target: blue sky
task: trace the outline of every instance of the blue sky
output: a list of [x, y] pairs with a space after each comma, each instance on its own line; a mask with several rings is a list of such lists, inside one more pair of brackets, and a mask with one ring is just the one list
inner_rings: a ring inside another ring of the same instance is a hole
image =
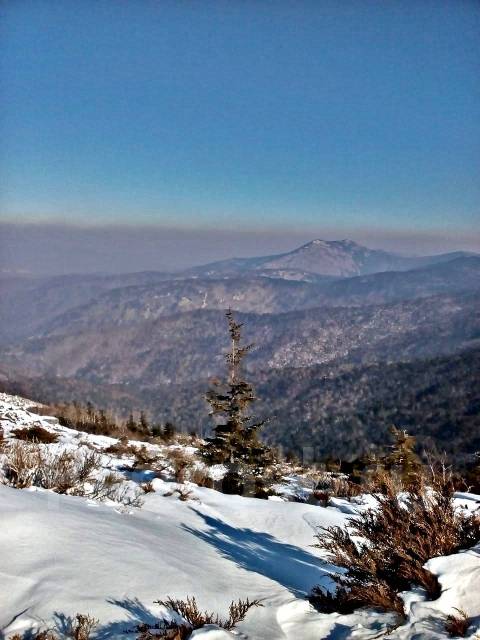
[[19, 0], [2, 3], [0, 11], [0, 44], [2, 99], [0, 110], [1, 211], [5, 220], [26, 221], [56, 220], [79, 223], [157, 223], [171, 227], [265, 229], [384, 229], [399, 232], [469, 233], [478, 230], [480, 218], [480, 3], [457, 0], [348, 1], [176, 0]]

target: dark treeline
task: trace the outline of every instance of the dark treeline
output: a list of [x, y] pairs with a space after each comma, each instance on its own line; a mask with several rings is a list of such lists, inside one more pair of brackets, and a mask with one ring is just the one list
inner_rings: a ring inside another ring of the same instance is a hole
[[[480, 349], [476, 348], [451, 356], [400, 363], [379, 363], [336, 370], [330, 365], [270, 371], [256, 374], [251, 378], [257, 393], [256, 414], [271, 419], [261, 433], [266, 441], [302, 456], [307, 448], [307, 455], [317, 460], [334, 457], [354, 459], [389, 442], [389, 430], [392, 425], [405, 429], [416, 437], [418, 450], [426, 449], [446, 452], [448, 459], [460, 468], [469, 467], [475, 460], [475, 452], [480, 450]], [[87, 398], [96, 406], [112, 410], [125, 421], [132, 411], [138, 416], [142, 409], [153, 423], [173, 422], [180, 431], [207, 434], [211, 425], [205, 395], [209, 385], [208, 379], [184, 386], [159, 386], [153, 389], [135, 391], [127, 386], [93, 385], [81, 381], [45, 377], [33, 379], [20, 378], [15, 381], [2, 380], [0, 390], [25, 396], [37, 401], [56, 403], [77, 401], [84, 404]]]

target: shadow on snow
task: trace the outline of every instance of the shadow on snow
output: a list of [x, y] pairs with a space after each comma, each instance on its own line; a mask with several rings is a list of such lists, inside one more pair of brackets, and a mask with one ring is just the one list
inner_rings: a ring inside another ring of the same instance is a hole
[[304, 597], [314, 585], [320, 584], [330, 589], [334, 584], [329, 575], [335, 571], [334, 567], [310, 553], [296, 546], [282, 542], [266, 532], [259, 532], [246, 528], [235, 528], [218, 519], [200, 512], [196, 509], [192, 509], [205, 523], [210, 528], [205, 532], [182, 524], [184, 530], [216, 548], [221, 555], [245, 569], [262, 575], [282, 585], [290, 591], [297, 597]]

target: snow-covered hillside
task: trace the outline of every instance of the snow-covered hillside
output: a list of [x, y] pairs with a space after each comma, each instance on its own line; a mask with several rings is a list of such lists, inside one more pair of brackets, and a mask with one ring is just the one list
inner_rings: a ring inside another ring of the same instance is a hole
[[[443, 594], [437, 601], [425, 601], [420, 592], [404, 594], [409, 614], [407, 623], [388, 634], [392, 616], [364, 610], [347, 616], [317, 613], [304, 598], [315, 584], [332, 585], [330, 575], [335, 571], [312, 546], [318, 527], [344, 524], [349, 516], [371, 504], [367, 496], [354, 502], [336, 499], [333, 506], [323, 507], [274, 499], [262, 500], [222, 494], [214, 490], [191, 485], [191, 500], [179, 501], [173, 481], [151, 477], [148, 472], [124, 472], [125, 460], [102, 452], [116, 440], [110, 438], [80, 433], [60, 426], [55, 419], [29, 412], [32, 402], [0, 393], [0, 423], [7, 441], [13, 429], [37, 423], [60, 436], [56, 444], [43, 445], [56, 450], [97, 449], [102, 455], [103, 472], [116, 471], [124, 476], [126, 490], [134, 494], [141, 483], [151, 479], [154, 491], [142, 495], [143, 505], [138, 508], [110, 500], [102, 502], [86, 497], [61, 495], [39, 488], [20, 490], [0, 484], [0, 633], [7, 637], [39, 627], [55, 627], [60, 634], [66, 617], [79, 612], [93, 615], [101, 621], [96, 633], [99, 640], [123, 636], [138, 623], [153, 621], [167, 611], [152, 603], [169, 595], [181, 598], [194, 594], [201, 607], [224, 614], [231, 600], [248, 597], [262, 599], [263, 607], [251, 610], [235, 632], [211, 630], [197, 631], [193, 637], [208, 640], [236, 637], [254, 640], [365, 639], [387, 637], [403, 640], [444, 638], [444, 618], [456, 607], [465, 610], [480, 630], [480, 548], [429, 561], [429, 569], [439, 576]], [[480, 497], [463, 493], [457, 497], [459, 504], [473, 510], [480, 505]]]

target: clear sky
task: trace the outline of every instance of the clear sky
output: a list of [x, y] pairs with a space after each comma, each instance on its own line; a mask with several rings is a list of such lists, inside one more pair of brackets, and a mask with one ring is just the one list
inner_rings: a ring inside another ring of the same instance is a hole
[[399, 232], [471, 233], [480, 227], [480, 2], [461, 0], [354, 0], [264, 0], [6, 0], [0, 7], [0, 128], [1, 210], [4, 220], [23, 221], [57, 220], [80, 223], [157, 223], [173, 227], [294, 229], [384, 229]]

